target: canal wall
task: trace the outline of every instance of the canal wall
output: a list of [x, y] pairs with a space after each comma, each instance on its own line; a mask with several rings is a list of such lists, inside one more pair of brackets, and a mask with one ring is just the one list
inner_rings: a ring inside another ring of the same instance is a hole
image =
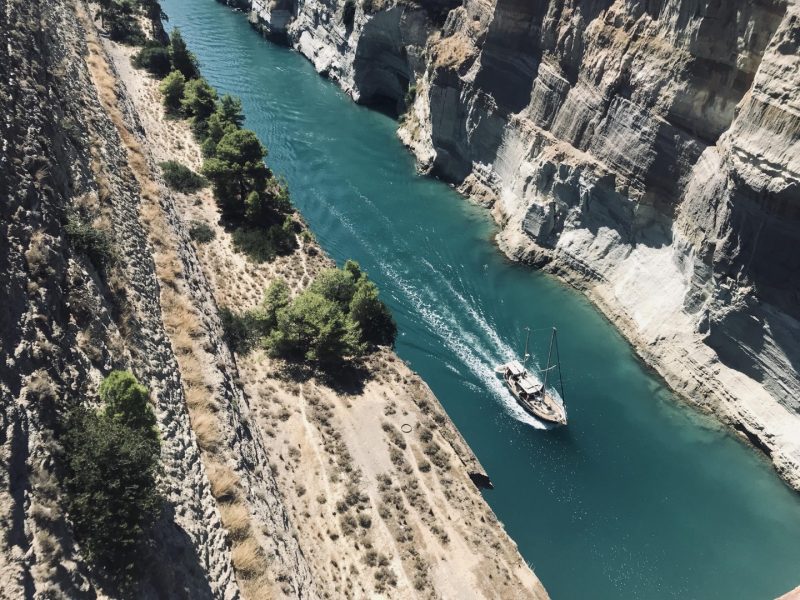
[[[486, 475], [428, 387], [387, 347], [335, 385], [310, 371], [301, 378], [262, 353], [234, 354], [224, 336], [219, 307], [256, 308], [268, 284], [280, 276], [297, 292], [332, 262], [309, 236], [292, 255], [256, 265], [236, 250], [209, 188], [185, 195], [166, 186], [158, 164], [175, 159], [199, 172], [203, 158], [188, 122], [165, 115], [158, 80], [131, 65], [138, 48], [110, 41], [83, 1], [23, 2], [12, 0], [3, 14], [8, 23], [0, 90], [8, 118], [0, 124], [4, 153], [0, 158], [2, 299], [0, 322], [0, 516], [5, 534], [0, 541], [0, 598], [219, 598], [416, 597], [497, 597], [496, 581], [509, 597], [547, 599], [547, 593], [475, 486], [490, 484]], [[165, 507], [142, 545], [136, 590], [121, 590], [75, 536], [64, 485], [63, 422], [76, 407], [96, 407], [99, 384], [112, 369], [130, 370], [149, 390], [162, 450], [159, 484]], [[202, 222], [213, 235], [203, 244], [191, 238], [190, 227]], [[76, 243], [75, 218], [92, 242]]]
[[508, 256], [552, 272], [581, 289], [619, 327], [641, 355], [685, 399], [713, 413], [770, 456], [781, 476], [800, 490], [800, 261], [795, 249], [800, 238], [800, 111], [798, 42], [800, 9], [794, 2], [642, 2], [585, 1], [532, 3], [515, 0], [473, 0], [411, 3], [334, 1], [296, 0], [286, 31], [291, 44], [360, 103], [379, 104], [402, 113], [399, 135], [417, 157], [420, 170], [456, 183], [463, 193], [490, 207], [501, 228], [497, 244]]

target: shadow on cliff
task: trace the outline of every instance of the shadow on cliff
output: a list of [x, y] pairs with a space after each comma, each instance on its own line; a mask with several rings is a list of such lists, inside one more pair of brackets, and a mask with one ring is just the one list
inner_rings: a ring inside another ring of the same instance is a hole
[[168, 504], [154, 527], [153, 543], [154, 547], [140, 593], [139, 598], [150, 600], [161, 599], [212, 600], [215, 596], [206, 577], [206, 571], [191, 539], [184, 529], [176, 523], [174, 505]]

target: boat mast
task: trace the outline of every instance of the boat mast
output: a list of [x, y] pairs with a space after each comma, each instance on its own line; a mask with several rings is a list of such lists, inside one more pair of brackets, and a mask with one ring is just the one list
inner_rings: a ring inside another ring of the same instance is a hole
[[545, 370], [543, 386], [542, 390], [544, 395], [546, 395], [547, 378], [550, 369], [550, 365], [553, 347], [553, 343], [555, 338], [557, 328], [553, 327], [548, 354], [547, 365]]
[[530, 356], [528, 351], [529, 347], [530, 329], [529, 325], [528, 327], [525, 327], [526, 333], [527, 331], [525, 346], [523, 365], [523, 368], [525, 368], [529, 357]]

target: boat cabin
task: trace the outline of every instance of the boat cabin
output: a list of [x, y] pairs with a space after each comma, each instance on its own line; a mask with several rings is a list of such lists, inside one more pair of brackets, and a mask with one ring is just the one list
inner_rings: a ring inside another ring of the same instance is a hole
[[505, 365], [505, 378], [508, 384], [516, 394], [518, 396], [525, 400], [533, 400], [541, 391], [542, 386], [528, 374], [524, 367], [516, 359]]
[[[567, 421], [566, 409], [561, 399], [547, 391], [548, 374], [551, 369], [559, 367], [559, 382], [561, 382], [560, 358], [553, 364], [551, 359], [554, 346], [558, 355], [556, 340], [556, 329], [553, 328], [548, 355], [547, 366], [542, 371], [545, 380], [541, 383], [526, 370], [525, 365], [516, 359], [495, 368], [495, 372], [502, 375], [512, 394], [516, 397], [517, 401], [526, 411], [543, 420], [562, 425], [566, 425]], [[529, 328], [526, 340], [524, 358], [529, 359], [528, 344], [530, 334]], [[561, 383], [561, 392], [563, 398], [563, 383]]]

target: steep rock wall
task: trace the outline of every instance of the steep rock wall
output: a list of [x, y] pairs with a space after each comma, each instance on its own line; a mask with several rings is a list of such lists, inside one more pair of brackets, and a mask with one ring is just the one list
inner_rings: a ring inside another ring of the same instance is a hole
[[795, 251], [800, 234], [800, 8], [792, 1], [721, 2], [717, 0], [576, 0], [533, 3], [522, 0], [465, 0], [458, 6], [441, 3], [357, 3], [350, 23], [342, 0], [296, 0], [287, 34], [295, 47], [358, 101], [369, 103], [389, 98], [404, 115], [399, 135], [418, 157], [420, 168], [453, 181], [465, 193], [491, 206], [503, 228], [497, 242], [508, 255], [549, 269], [582, 288], [623, 331], [641, 353], [684, 397], [713, 411], [769, 454], [783, 476], [800, 490], [800, 255]]
[[[219, 382], [202, 392], [219, 400], [218, 412], [224, 421], [225, 447], [269, 554], [269, 576], [291, 597], [316, 598], [317, 594], [270, 469], [259, 432], [251, 430], [249, 409], [237, 383], [236, 365], [223, 339], [217, 310], [170, 192], [158, 181], [154, 163], [146, 148], [141, 124], [82, 2], [10, 2], [0, 32], [7, 55], [0, 63], [3, 74], [0, 92], [7, 118], [2, 120], [0, 166], [0, 265], [2, 269], [0, 323], [0, 519], [4, 533], [0, 542], [0, 598], [88, 598], [120, 596], [113, 583], [103, 579], [74, 540], [62, 496], [63, 454], [58, 435], [64, 415], [74, 407], [95, 403], [99, 382], [111, 369], [130, 369], [150, 390], [161, 437], [164, 507], [147, 546], [147, 568], [136, 597], [240, 598], [231, 547], [187, 411], [187, 382], [176, 358], [179, 349], [166, 333], [163, 272], [154, 260], [156, 241], [148, 237], [148, 211], [157, 205], [168, 226], [159, 233], [179, 243], [179, 276], [170, 272], [172, 292], [182, 287], [201, 318], [203, 345], [217, 369], [208, 375]], [[108, 239], [115, 257], [103, 266], [71, 246], [65, 225], [71, 212], [81, 212]]]

